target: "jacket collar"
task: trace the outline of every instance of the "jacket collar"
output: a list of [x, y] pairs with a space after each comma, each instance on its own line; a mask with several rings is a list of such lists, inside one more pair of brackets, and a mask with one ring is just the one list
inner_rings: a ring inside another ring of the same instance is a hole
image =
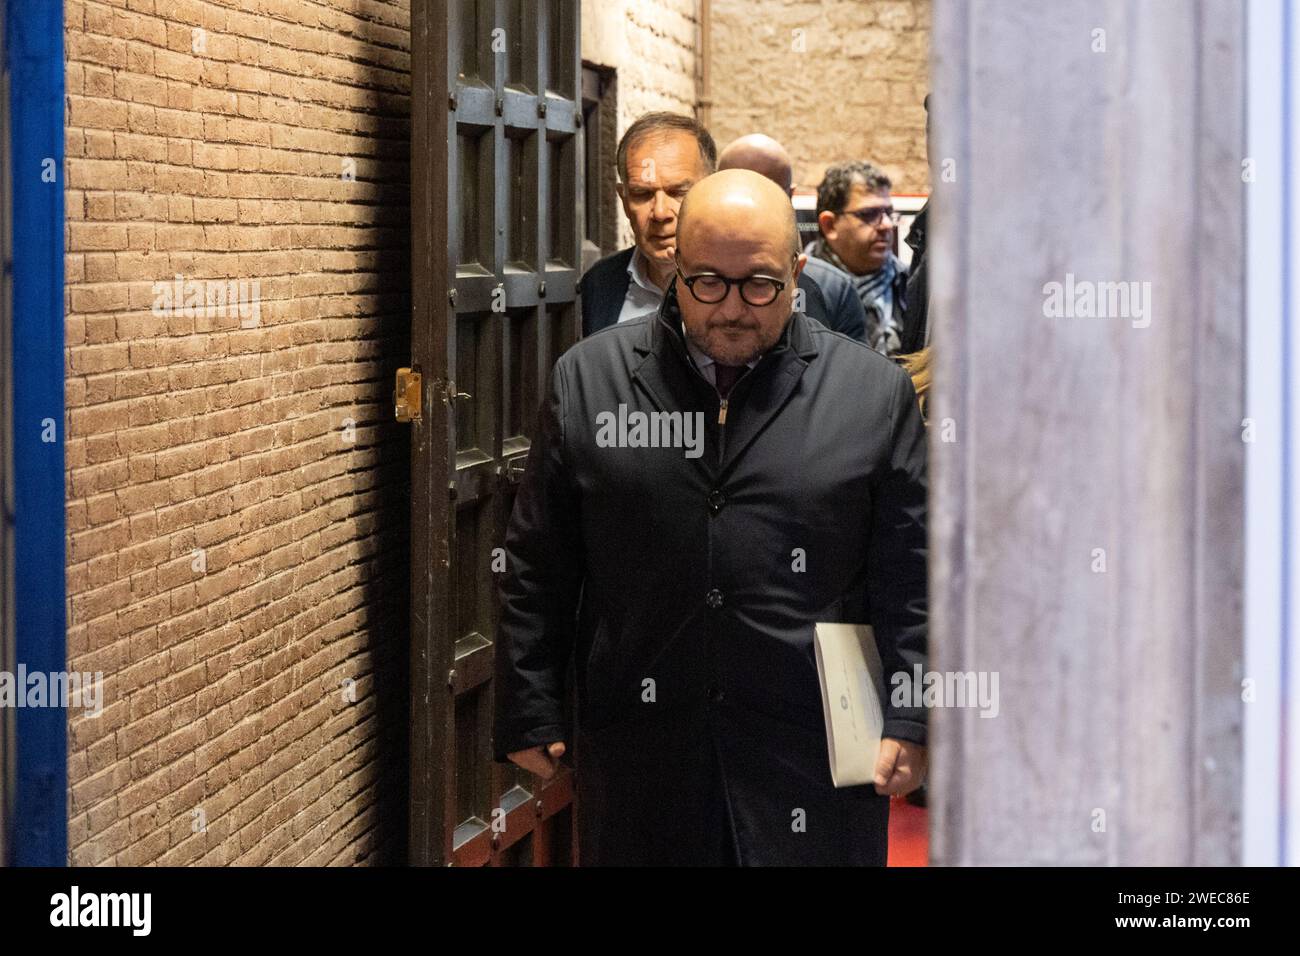
[[919, 254], [926, 246], [926, 234], [928, 227], [929, 199], [913, 219], [908, 234], [904, 240], [913, 251], [914, 255]]

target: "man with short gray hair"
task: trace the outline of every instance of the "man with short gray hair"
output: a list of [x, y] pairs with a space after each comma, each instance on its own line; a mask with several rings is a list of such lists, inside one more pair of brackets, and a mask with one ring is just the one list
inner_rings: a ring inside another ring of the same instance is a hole
[[588, 335], [614, 324], [654, 314], [672, 277], [678, 208], [686, 192], [696, 182], [713, 172], [716, 162], [716, 146], [709, 132], [692, 117], [666, 112], [651, 112], [640, 117], [626, 130], [617, 147], [616, 158], [619, 180], [616, 189], [633, 232], [634, 246], [598, 261], [584, 274], [578, 288], [581, 297], [583, 334]]

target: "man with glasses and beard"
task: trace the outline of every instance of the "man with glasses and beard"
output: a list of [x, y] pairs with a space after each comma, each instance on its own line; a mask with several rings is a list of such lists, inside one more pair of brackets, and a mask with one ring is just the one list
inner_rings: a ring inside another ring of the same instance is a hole
[[[872, 624], [887, 686], [926, 663], [926, 439], [910, 379], [895, 363], [791, 308], [804, 259], [788, 194], [755, 172], [733, 168], [704, 178], [689, 191], [679, 211], [672, 277], [656, 314], [620, 322], [575, 344], [555, 363], [507, 533], [495, 662], [493, 755], [547, 779], [568, 749], [575, 759], [580, 862], [585, 865], [886, 865], [889, 796], [917, 788], [926, 773], [925, 708], [887, 697], [874, 783], [836, 789], [831, 779], [813, 641], [816, 622]], [[613, 444], [598, 437], [601, 419], [689, 415], [703, 433], [703, 454], [629, 432]], [[576, 720], [566, 713], [569, 662], [575, 663]]]
[[834, 164], [828, 168], [818, 189], [817, 208], [821, 237], [808, 245], [805, 251], [810, 255], [823, 259], [849, 273], [866, 313], [866, 342], [882, 354], [893, 355], [899, 352], [904, 335], [903, 321], [906, 272], [892, 250], [895, 230], [899, 217], [890, 200], [891, 181], [881, 170], [865, 160]]

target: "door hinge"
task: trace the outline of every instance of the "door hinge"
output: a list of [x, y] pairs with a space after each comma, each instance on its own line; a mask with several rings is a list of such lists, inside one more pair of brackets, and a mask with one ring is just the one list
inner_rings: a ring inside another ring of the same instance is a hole
[[[421, 372], [416, 368], [399, 368], [396, 373], [394, 396], [395, 418], [400, 422], [418, 422], [422, 420], [422, 401], [423, 381]], [[458, 399], [472, 399], [470, 394], [457, 391], [454, 381], [445, 381], [435, 379], [432, 386], [435, 401], [439, 400], [449, 407]]]
[[422, 416], [422, 376], [420, 372], [411, 368], [399, 368], [396, 373], [396, 383], [394, 393], [395, 418], [399, 422], [420, 421]]

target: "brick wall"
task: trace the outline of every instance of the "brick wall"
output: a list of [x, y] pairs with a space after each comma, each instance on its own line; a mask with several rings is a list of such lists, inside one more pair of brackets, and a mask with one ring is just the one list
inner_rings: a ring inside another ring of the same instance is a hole
[[710, 77], [710, 128], [721, 147], [737, 136], [760, 131], [780, 139], [794, 158], [796, 184], [816, 187], [826, 166], [842, 159], [866, 158], [884, 167], [898, 192], [928, 192], [923, 98], [929, 87], [930, 0], [806, 0], [797, 4], [780, 0], [712, 0], [712, 31]]
[[[67, 477], [69, 670], [103, 673], [103, 713], [69, 718], [69, 843], [72, 864], [354, 863], [404, 858], [407, 612], [408, 438], [391, 417], [392, 372], [409, 354], [409, 3], [405, 0], [67, 0]], [[226, 288], [215, 280], [242, 280], [243, 311], [214, 297]]]

